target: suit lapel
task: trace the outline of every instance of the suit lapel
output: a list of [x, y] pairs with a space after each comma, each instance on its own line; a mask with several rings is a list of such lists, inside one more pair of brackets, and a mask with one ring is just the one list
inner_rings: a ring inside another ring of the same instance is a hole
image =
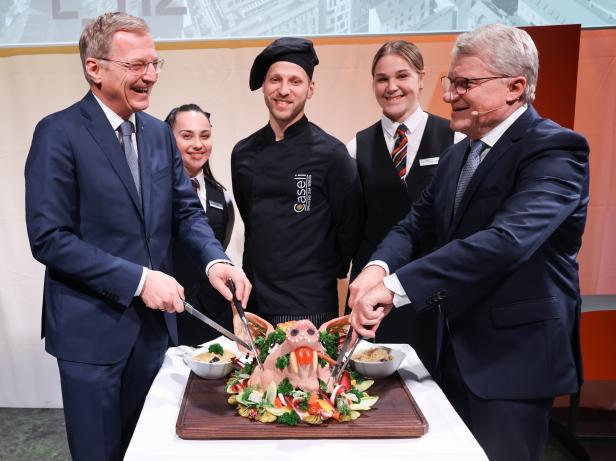
[[[149, 211], [151, 191], [151, 145], [146, 134], [148, 128], [144, 120], [140, 113], [136, 113], [136, 133], [138, 152], [138, 157], [140, 176], [141, 180], [143, 212], [144, 217], [150, 216]], [[146, 224], [146, 232], [148, 227], [146, 219], [144, 221]]]
[[457, 226], [464, 213], [476, 190], [488, 173], [498, 165], [499, 161], [508, 151], [513, 145], [513, 143], [520, 139], [532, 121], [538, 117], [538, 115], [531, 105], [528, 108], [498, 140], [481, 162], [474, 174], [465, 191], [455, 216], [452, 216], [453, 212], [453, 204], [455, 197], [459, 175], [462, 168], [462, 164], [465, 159], [465, 155], [460, 156], [455, 170], [457, 173], [455, 181], [451, 181], [448, 185], [451, 189], [447, 195], [450, 199], [452, 220], [449, 232], [449, 238]]
[[131, 200], [141, 216], [143, 218], [139, 197], [123, 150], [117, 136], [100, 106], [90, 91], [81, 102], [81, 110], [87, 120], [86, 125], [87, 129], [111, 164], [112, 168], [120, 178], [129, 195]]

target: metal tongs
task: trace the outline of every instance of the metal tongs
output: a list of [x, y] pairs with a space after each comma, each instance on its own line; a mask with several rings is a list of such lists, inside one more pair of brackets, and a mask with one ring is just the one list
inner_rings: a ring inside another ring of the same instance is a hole
[[344, 371], [347, 367], [354, 352], [361, 339], [365, 339], [359, 335], [356, 341], [353, 345], [351, 349], [347, 355], [347, 351], [350, 345], [353, 331], [353, 327], [351, 325], [347, 331], [347, 335], [341, 349], [340, 349], [337, 361], [335, 366], [328, 381], [328, 386], [333, 378], [333, 386], [335, 386], [339, 381]]
[[235, 286], [233, 281], [230, 278], [227, 282], [227, 285], [231, 292], [233, 297], [233, 304], [237, 311], [243, 324], [249, 340], [250, 346], [255, 356], [257, 363], [262, 370], [264, 369], [263, 365], [259, 357], [259, 353], [255, 345], [254, 339], [249, 328], [247, 319], [243, 308], [235, 293]]

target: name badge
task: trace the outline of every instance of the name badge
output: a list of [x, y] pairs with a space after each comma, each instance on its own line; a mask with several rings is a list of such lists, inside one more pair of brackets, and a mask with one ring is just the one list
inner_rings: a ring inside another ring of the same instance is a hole
[[437, 165], [439, 161], [439, 157], [433, 157], [429, 158], [419, 159], [419, 166], [424, 166]]
[[211, 200], [208, 200], [209, 206], [216, 209], [223, 210], [223, 206], [221, 203], [215, 202]]

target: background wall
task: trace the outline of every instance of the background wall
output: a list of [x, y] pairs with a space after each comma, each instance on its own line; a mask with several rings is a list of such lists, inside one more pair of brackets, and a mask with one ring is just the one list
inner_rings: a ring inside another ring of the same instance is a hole
[[[0, 112], [0, 361], [0, 406], [31, 407], [61, 407], [58, 375], [55, 359], [45, 353], [40, 331], [43, 267], [31, 257], [25, 228], [23, 169], [35, 124], [45, 115], [64, 108], [81, 98], [88, 90], [75, 48], [2, 51], [0, 55], [0, 100], [3, 108]], [[214, 148], [211, 166], [221, 183], [231, 186], [229, 164], [231, 150], [234, 144], [268, 122], [261, 91], [250, 93], [247, 82], [251, 62], [267, 41], [221, 43], [166, 45], [159, 47], [160, 54], [167, 62], [152, 96], [149, 112], [162, 119], [173, 106], [188, 102], [196, 102], [212, 114]], [[591, 294], [616, 294], [616, 245], [612, 236], [616, 230], [616, 183], [610, 180], [616, 173], [616, 165], [613, 159], [616, 103], [616, 30], [582, 31], [580, 48], [577, 95], [575, 111], [575, 129], [588, 137], [591, 147], [591, 204], [581, 257], [583, 293]], [[374, 122], [381, 115], [371, 91], [370, 65], [373, 54], [387, 37], [315, 40], [321, 64], [315, 69], [316, 93], [307, 106], [307, 117], [346, 143], [359, 130]], [[424, 108], [447, 118], [448, 109], [440, 99], [440, 77], [447, 69], [453, 36], [411, 36], [424, 53], [428, 78], [421, 98]], [[240, 262], [243, 243], [243, 224], [238, 221], [228, 252], [234, 261]], [[551, 84], [539, 78], [539, 87]], [[562, 94], [561, 98], [573, 98], [571, 94]]]

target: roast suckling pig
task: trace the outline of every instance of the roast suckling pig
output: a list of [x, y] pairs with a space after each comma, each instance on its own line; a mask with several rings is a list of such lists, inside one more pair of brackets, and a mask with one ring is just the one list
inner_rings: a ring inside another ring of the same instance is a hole
[[[345, 372], [339, 384], [330, 379], [340, 345], [345, 338], [348, 327], [348, 315], [323, 324], [318, 330], [310, 320], [291, 321], [274, 326], [252, 313], [245, 312], [264, 368], [255, 366], [254, 360], [235, 372], [228, 381], [227, 390], [232, 395], [228, 402], [238, 406], [238, 412], [243, 416], [263, 422], [279, 421], [288, 424], [296, 424], [301, 421], [316, 425], [330, 418], [339, 421], [348, 421], [359, 416], [358, 410], [369, 410], [379, 397], [370, 397], [365, 391], [373, 382]], [[243, 325], [237, 315], [234, 319], [235, 334], [243, 338], [248, 337]], [[249, 352], [238, 345], [244, 355]]]

